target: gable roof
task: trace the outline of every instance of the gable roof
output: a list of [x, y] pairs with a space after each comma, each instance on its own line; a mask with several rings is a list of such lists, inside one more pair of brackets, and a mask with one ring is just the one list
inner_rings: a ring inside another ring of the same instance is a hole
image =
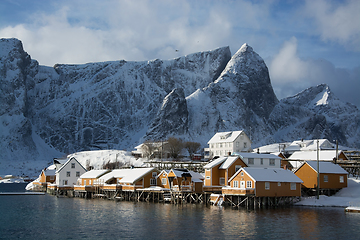
[[79, 164], [79, 166], [81, 166], [86, 172], [87, 170], [75, 159], [77, 158], [71, 157], [72, 158], [68, 159], [69, 160], [65, 162], [67, 163], [65, 163], [55, 172], [57, 173], [59, 172], [72, 161], [74, 160], [75, 162]]
[[245, 172], [255, 181], [278, 182], [291, 182], [302, 183], [303, 181], [291, 171], [279, 168], [273, 169], [275, 168], [264, 168], [248, 167], [247, 167], [239, 169], [230, 179], [229, 182], [238, 174], [243, 170]]
[[135, 168], [131, 169], [117, 169], [113, 170], [110, 172], [105, 174], [98, 179], [105, 181], [103, 182], [106, 182], [110, 180], [110, 179], [117, 178], [121, 178], [120, 183], [133, 183], [143, 177], [150, 172], [154, 171], [158, 171], [154, 168]]
[[[317, 151], [297, 151], [299, 152], [295, 152], [287, 159], [292, 160], [317, 160]], [[323, 150], [319, 151], [319, 160], [324, 161], [333, 161], [333, 158], [336, 158], [336, 150]], [[340, 155], [342, 151], [338, 150], [338, 155]]]
[[[319, 173], [338, 174], [347, 174], [348, 172], [338, 165], [331, 162], [319, 161], [319, 169], [320, 169]], [[299, 170], [304, 164], [308, 164], [316, 173], [317, 171], [317, 161], [305, 161], [295, 172]]]
[[[238, 159], [240, 159], [242, 162], [242, 159], [238, 156], [229, 156], [231, 157], [227, 157], [227, 158], [222, 164], [219, 168], [220, 169], [227, 169]], [[247, 164], [245, 163], [244, 163], [245, 165]]]
[[246, 135], [244, 131], [242, 129], [241, 131], [237, 131], [223, 132], [217, 132], [208, 142], [208, 144], [212, 143], [225, 142], [234, 142], [236, 138], [242, 134]]
[[222, 158], [218, 158], [207, 164], [202, 168], [209, 169], [210, 169], [224, 162], [227, 158], [228, 157], [220, 157]]
[[237, 152], [232, 155], [235, 155], [239, 156], [243, 159], [244, 158], [262, 158], [277, 159], [281, 159], [280, 157], [274, 154], [260, 154], [252, 152], [241, 152], [239, 153]]
[[110, 171], [111, 170], [105, 169], [101, 169], [103, 170], [91, 170], [87, 172], [86, 172], [79, 177], [81, 178], [98, 178]]

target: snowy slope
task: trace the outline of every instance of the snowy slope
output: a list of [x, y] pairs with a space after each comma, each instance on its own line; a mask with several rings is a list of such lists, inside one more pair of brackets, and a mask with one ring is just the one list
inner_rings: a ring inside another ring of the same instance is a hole
[[145, 139], [163, 139], [169, 136], [177, 136], [187, 140], [200, 142], [205, 148], [208, 140], [218, 131], [231, 131], [244, 129], [251, 138], [254, 147], [276, 142], [285, 142], [299, 139], [324, 138], [339, 140], [340, 144], [352, 147], [360, 147], [360, 112], [353, 104], [344, 103], [337, 99], [326, 85], [321, 85], [307, 89], [296, 95], [279, 101], [274, 94], [267, 67], [264, 61], [248, 44], [244, 44], [232, 57], [228, 47], [219, 48], [213, 51], [201, 52], [169, 60], [156, 60], [138, 62], [116, 61], [73, 65], [57, 64], [53, 67], [41, 66], [24, 51], [21, 41], [14, 39], [0, 39], [0, 106], [0, 148], [0, 174], [10, 174], [5, 169], [19, 169], [20, 174], [42, 164], [42, 168], [55, 157], [60, 157], [70, 153], [82, 151], [108, 149], [124, 149], [130, 151]]

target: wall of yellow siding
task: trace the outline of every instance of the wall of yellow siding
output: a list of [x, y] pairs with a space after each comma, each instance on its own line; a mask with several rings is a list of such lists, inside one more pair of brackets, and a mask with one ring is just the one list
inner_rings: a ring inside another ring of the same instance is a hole
[[259, 197], [281, 197], [288, 196], [290, 197], [301, 196], [301, 185], [300, 183], [296, 183], [296, 190], [291, 190], [291, 183], [287, 182], [281, 182], [281, 186], [278, 186], [278, 182], [270, 182], [270, 189], [268, 190], [265, 189], [265, 182], [256, 182], [256, 196]]

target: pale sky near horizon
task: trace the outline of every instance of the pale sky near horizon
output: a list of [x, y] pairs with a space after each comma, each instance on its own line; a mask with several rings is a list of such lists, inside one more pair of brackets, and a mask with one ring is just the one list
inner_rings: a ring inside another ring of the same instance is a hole
[[270, 0], [264, 1], [232, 0], [63, 0], [0, 0], [0, 38], [17, 38], [21, 40], [27, 52], [42, 65], [51, 66], [57, 63], [81, 63], [120, 60], [139, 61], [155, 59], [169, 59], [196, 52], [210, 50], [229, 45], [233, 55], [246, 42], [266, 61], [274, 91], [279, 99], [296, 94], [308, 87], [324, 83], [328, 84], [337, 97], [344, 101], [354, 103], [360, 110], [360, 1], [356, 0]]

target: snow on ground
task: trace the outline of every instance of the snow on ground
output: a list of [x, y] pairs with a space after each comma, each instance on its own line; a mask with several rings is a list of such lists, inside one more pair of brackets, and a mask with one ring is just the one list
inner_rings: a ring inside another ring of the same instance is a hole
[[95, 169], [102, 169], [105, 164], [109, 162], [111, 163], [117, 161], [122, 163], [126, 167], [134, 166], [135, 167], [141, 167], [144, 163], [143, 159], [137, 159], [128, 152], [120, 150], [100, 150], [96, 151], [88, 151], [78, 152], [68, 155], [68, 159], [69, 158], [73, 157], [86, 168], [87, 165], [91, 166]]
[[352, 177], [348, 179], [348, 187], [341, 190], [334, 195], [329, 197], [324, 195], [320, 195], [318, 200], [316, 196], [303, 198], [300, 202], [294, 204], [296, 205], [307, 206], [330, 207], [348, 207], [348, 206], [360, 208], [360, 180]]

